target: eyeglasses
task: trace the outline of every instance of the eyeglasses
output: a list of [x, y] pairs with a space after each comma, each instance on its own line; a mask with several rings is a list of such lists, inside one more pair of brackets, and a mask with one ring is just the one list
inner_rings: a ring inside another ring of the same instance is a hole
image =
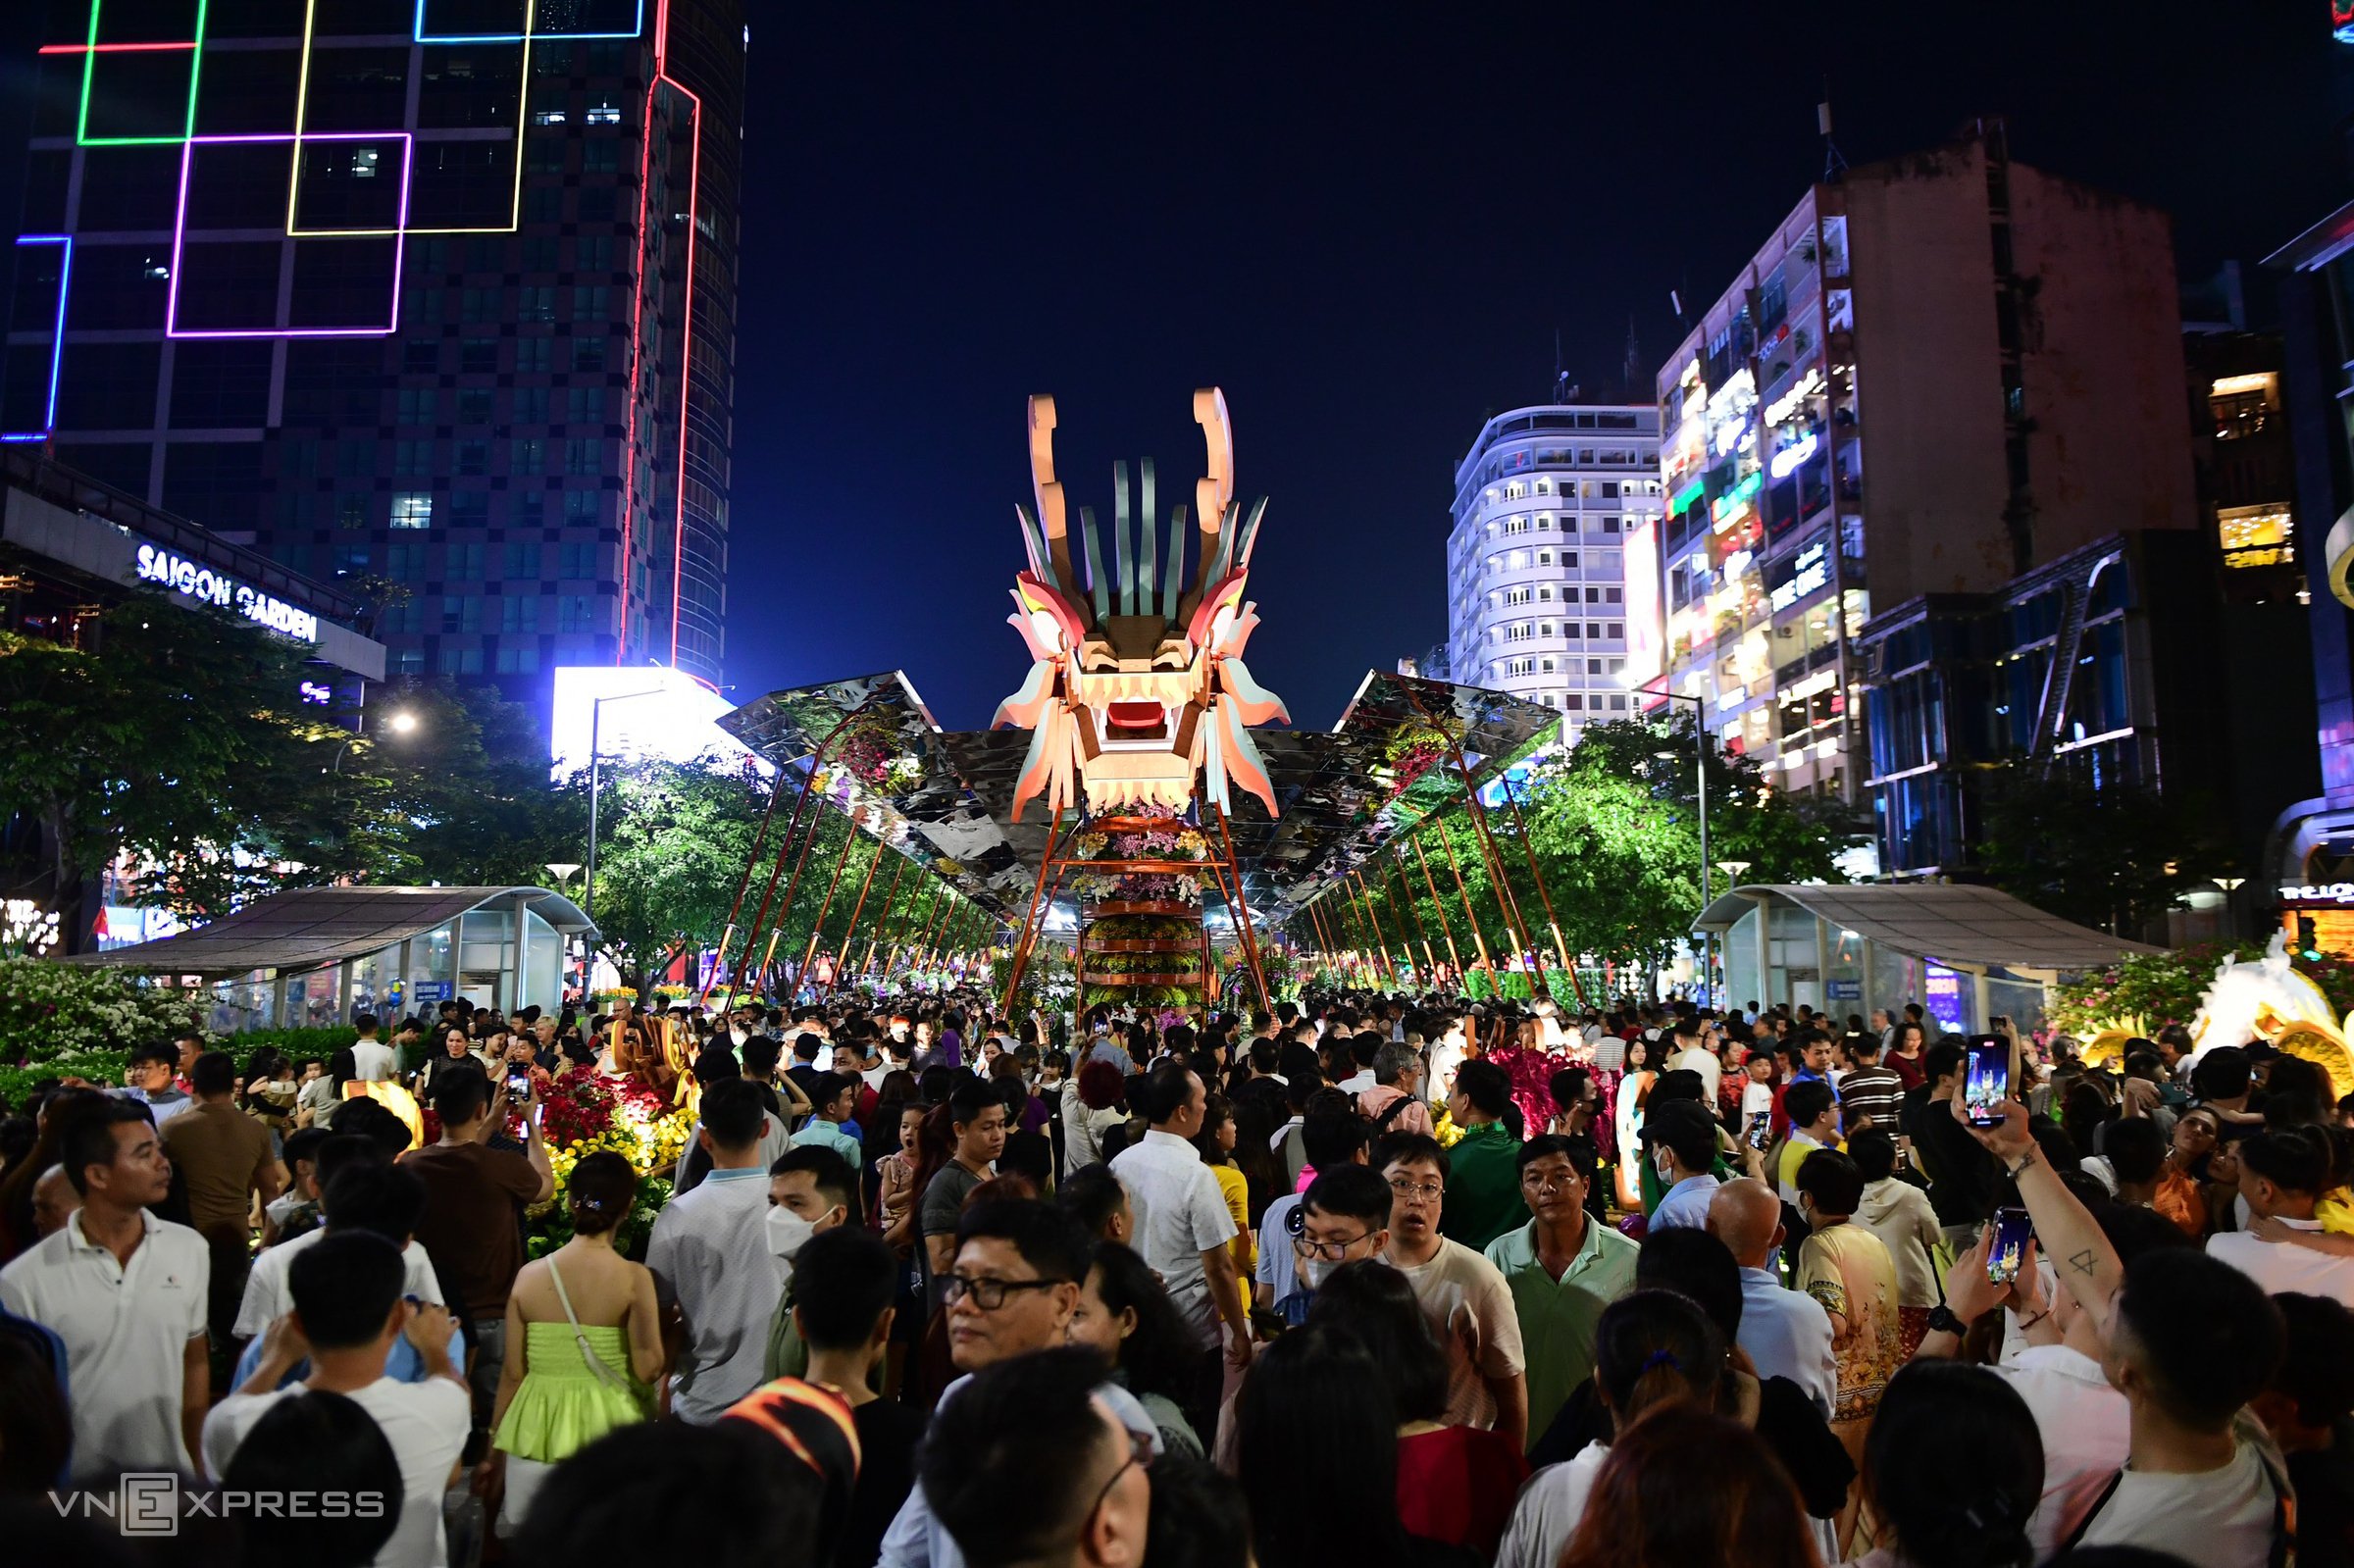
[[1335, 1241], [1316, 1241], [1307, 1238], [1295, 1227], [1290, 1241], [1295, 1254], [1302, 1259], [1315, 1258], [1333, 1262], [1343, 1261], [1346, 1257], [1347, 1249], [1367, 1239], [1371, 1233], [1361, 1233], [1355, 1237]]
[[1391, 1179], [1388, 1184], [1395, 1194], [1409, 1201], [1431, 1202], [1442, 1200], [1445, 1187], [1440, 1183], [1417, 1183], [1401, 1179]]
[[1131, 1468], [1150, 1470], [1154, 1454], [1154, 1437], [1122, 1427], [1121, 1431], [1128, 1440], [1130, 1446], [1129, 1456], [1106, 1481], [1084, 1517], [1090, 1520], [1108, 1498], [1110, 1492]]
[[942, 1281], [944, 1303], [949, 1305], [969, 1296], [979, 1311], [994, 1312], [1002, 1306], [1008, 1294], [1016, 1291], [1046, 1290], [1063, 1282], [1049, 1280], [1016, 1281], [983, 1279], [951, 1274]]

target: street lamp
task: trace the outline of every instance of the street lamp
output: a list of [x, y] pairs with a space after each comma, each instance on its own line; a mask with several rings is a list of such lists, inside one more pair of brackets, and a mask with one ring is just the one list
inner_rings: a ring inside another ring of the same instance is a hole
[[545, 863], [544, 868], [556, 878], [559, 889], [565, 885], [573, 874], [583, 869], [581, 863]]
[[599, 801], [601, 788], [599, 740], [602, 706], [607, 703], [664, 695], [662, 688], [598, 697], [591, 700], [590, 771], [591, 782], [586, 871], [582, 907], [585, 915], [593, 923], [593, 895], [597, 854]]
[[[1711, 903], [1711, 894], [1706, 778], [1707, 741], [1706, 707], [1702, 697], [1676, 693], [1663, 688], [1653, 691], [1646, 681], [1635, 678], [1630, 670], [1621, 681], [1631, 690], [1647, 696], [1659, 696], [1669, 702], [1687, 702], [1693, 705], [1698, 775], [1697, 804], [1700, 871], [1700, 899], [1704, 913]], [[1714, 933], [1703, 932], [1704, 948], [1702, 981], [1704, 1005], [1714, 1001]], [[1675, 753], [1664, 751], [1657, 754], [1663, 760], [1674, 760]]]
[[[390, 715], [386, 721], [386, 726], [393, 734], [404, 736], [411, 734], [418, 727], [418, 721], [413, 714], [404, 710]], [[362, 734], [356, 729], [339, 746], [331, 767], [331, 773], [339, 776], [340, 765], [350, 747]]]
[[1745, 860], [1728, 860], [1715, 863], [1718, 869], [1725, 873], [1730, 883], [1737, 884], [1739, 880], [1750, 868], [1753, 863]]

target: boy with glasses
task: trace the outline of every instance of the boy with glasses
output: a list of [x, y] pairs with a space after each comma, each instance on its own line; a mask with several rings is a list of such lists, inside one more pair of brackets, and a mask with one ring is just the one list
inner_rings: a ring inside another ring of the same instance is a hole
[[1289, 1328], [1304, 1324], [1317, 1289], [1343, 1263], [1379, 1257], [1389, 1242], [1393, 1194], [1389, 1183], [1364, 1164], [1348, 1163], [1323, 1171], [1314, 1179], [1284, 1224], [1294, 1256], [1298, 1288], [1274, 1303]]
[[1521, 1336], [1510, 1287], [1497, 1267], [1480, 1253], [1442, 1235], [1439, 1226], [1447, 1189], [1449, 1154], [1433, 1138], [1403, 1133], [1378, 1142], [1372, 1162], [1392, 1189], [1391, 1235], [1383, 1255], [1408, 1280], [1449, 1358], [1449, 1401], [1444, 1423], [1495, 1430], [1526, 1445], [1528, 1409]]

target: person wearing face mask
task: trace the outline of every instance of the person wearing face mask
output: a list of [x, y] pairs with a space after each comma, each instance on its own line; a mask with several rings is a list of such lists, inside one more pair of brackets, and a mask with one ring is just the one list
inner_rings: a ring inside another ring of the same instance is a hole
[[1718, 1184], [1713, 1169], [1718, 1150], [1718, 1126], [1700, 1101], [1674, 1100], [1656, 1102], [1639, 1135], [1646, 1154], [1652, 1161], [1665, 1194], [1650, 1217], [1648, 1233], [1680, 1227], [1705, 1230], [1710, 1203]]
[[504, 1492], [496, 1527], [501, 1537], [513, 1532], [552, 1468], [605, 1433], [645, 1419], [663, 1363], [660, 1318], [652, 1273], [615, 1250], [613, 1236], [636, 1202], [640, 1179], [623, 1155], [600, 1149], [580, 1158], [565, 1185], [574, 1237], [552, 1254], [523, 1267], [507, 1305], [507, 1353], [496, 1397], [490, 1469], [504, 1469]]
[[1297, 1288], [1275, 1301], [1274, 1308], [1291, 1328], [1305, 1322], [1316, 1291], [1342, 1264], [1379, 1257], [1388, 1244], [1393, 1196], [1388, 1182], [1363, 1163], [1341, 1163], [1320, 1172], [1283, 1223], [1295, 1261]]
[[[835, 1149], [819, 1143], [793, 1147], [769, 1166], [769, 1206], [765, 1231], [770, 1252], [789, 1273], [804, 1245], [813, 1236], [844, 1226], [855, 1214], [857, 1183], [852, 1167]], [[796, 1290], [789, 1278], [770, 1322], [763, 1361], [763, 1379], [806, 1378], [810, 1359], [795, 1313]]]

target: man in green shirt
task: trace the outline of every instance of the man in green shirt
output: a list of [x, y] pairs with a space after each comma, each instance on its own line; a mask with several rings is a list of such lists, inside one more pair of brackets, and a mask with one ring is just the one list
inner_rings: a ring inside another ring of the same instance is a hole
[[1448, 1102], [1449, 1115], [1465, 1132], [1449, 1152], [1450, 1166], [1440, 1231], [1445, 1237], [1477, 1251], [1527, 1219], [1517, 1172], [1518, 1144], [1503, 1122], [1510, 1097], [1510, 1078], [1501, 1067], [1484, 1060], [1471, 1060], [1459, 1066]]
[[1523, 1343], [1528, 1406], [1527, 1443], [1533, 1450], [1572, 1391], [1593, 1374], [1597, 1326], [1605, 1306], [1633, 1290], [1640, 1247], [1635, 1241], [1592, 1218], [1583, 1207], [1595, 1155], [1585, 1140], [1548, 1134], [1518, 1147], [1518, 1189], [1533, 1217], [1526, 1225], [1495, 1239], [1485, 1249], [1486, 1258], [1503, 1273], [1510, 1290]]

